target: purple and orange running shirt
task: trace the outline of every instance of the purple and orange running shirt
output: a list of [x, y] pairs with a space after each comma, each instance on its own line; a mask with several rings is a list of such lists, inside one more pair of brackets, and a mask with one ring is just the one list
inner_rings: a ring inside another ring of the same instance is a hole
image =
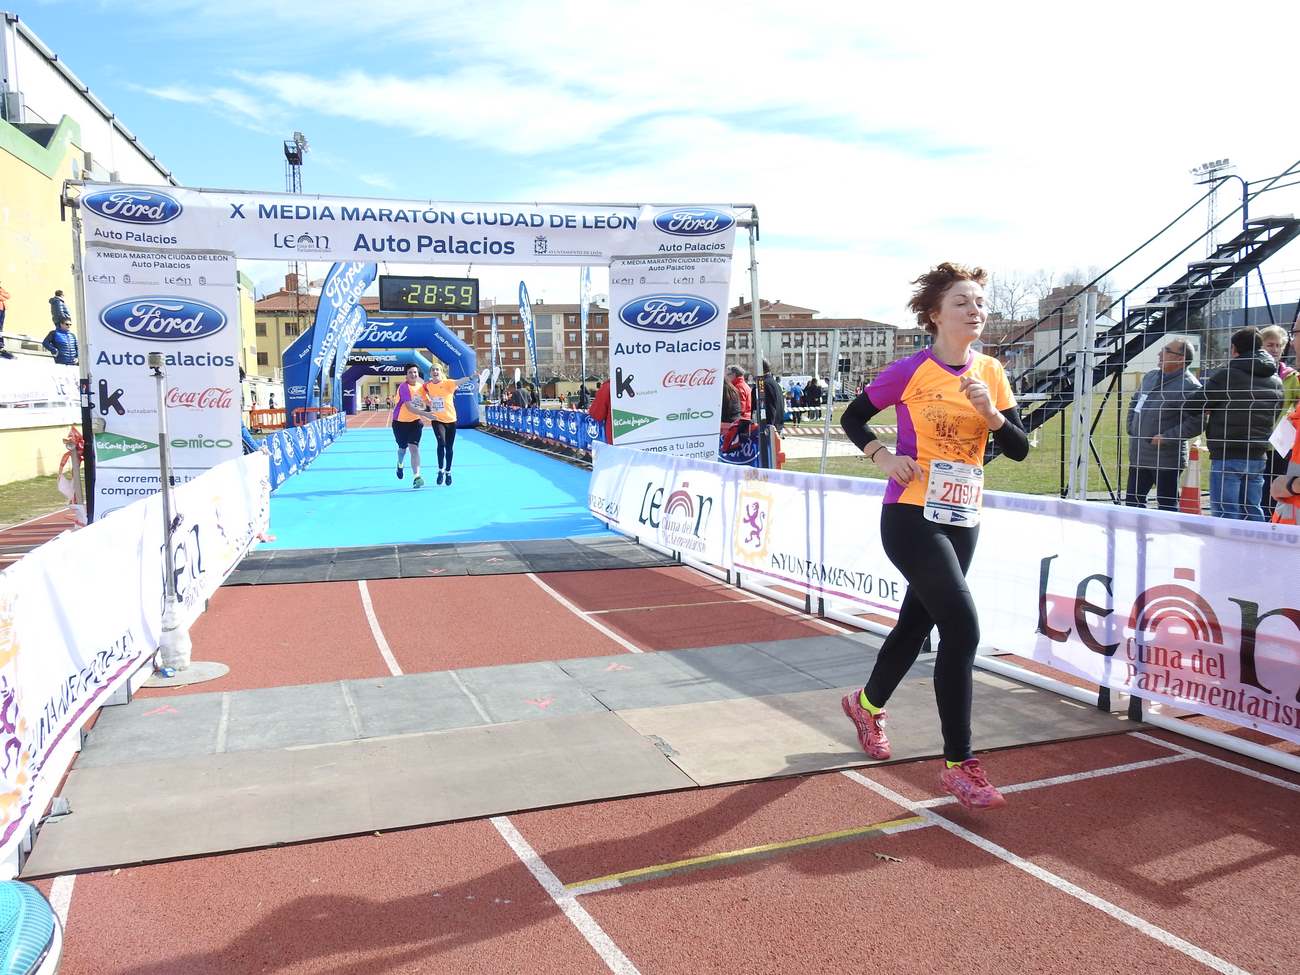
[[424, 384], [422, 382], [413, 386], [408, 382], [404, 381], [398, 388], [398, 400], [392, 411], [392, 422], [405, 422], [420, 421], [424, 418], [410, 410], [406, 404], [410, 402], [413, 394], [422, 392]]
[[984, 354], [972, 353], [963, 367], [952, 367], [943, 363], [928, 348], [890, 364], [867, 386], [866, 395], [877, 411], [895, 406], [898, 428], [897, 455], [915, 458], [923, 473], [904, 487], [889, 479], [883, 502], [924, 506], [931, 459], [939, 459], [975, 465], [982, 464], [990, 427], [960, 389], [960, 380], [967, 375], [985, 382], [995, 409], [1001, 412], [1017, 405], [1001, 362]]

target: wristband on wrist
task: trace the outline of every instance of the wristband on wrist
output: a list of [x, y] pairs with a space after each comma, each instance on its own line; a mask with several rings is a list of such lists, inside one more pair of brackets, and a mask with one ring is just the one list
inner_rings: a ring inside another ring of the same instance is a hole
[[1296, 482], [1300, 480], [1300, 475], [1292, 475], [1287, 478], [1286, 483], [1287, 492], [1292, 495], [1296, 495], [1300, 493], [1296, 488]]

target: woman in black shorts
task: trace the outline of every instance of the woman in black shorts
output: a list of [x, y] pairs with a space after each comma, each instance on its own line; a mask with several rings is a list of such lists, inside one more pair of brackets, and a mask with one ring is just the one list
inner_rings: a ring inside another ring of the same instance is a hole
[[420, 475], [420, 454], [419, 447], [423, 426], [423, 419], [427, 414], [422, 396], [423, 380], [419, 366], [412, 365], [407, 368], [404, 383], [398, 388], [398, 401], [392, 412], [391, 426], [397, 445], [397, 459], [396, 476], [401, 480], [404, 476], [404, 463], [406, 452], [410, 452], [414, 478], [412, 486], [417, 489], [424, 486], [424, 481]]

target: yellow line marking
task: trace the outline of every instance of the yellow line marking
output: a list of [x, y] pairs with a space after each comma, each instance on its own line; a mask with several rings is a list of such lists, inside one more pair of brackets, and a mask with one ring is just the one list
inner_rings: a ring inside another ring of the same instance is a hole
[[914, 825], [923, 821], [925, 817], [912, 816], [874, 824], [726, 852], [690, 858], [678, 861], [611, 874], [565, 885], [565, 889], [573, 889], [614, 882], [620, 882], [695, 866], [718, 865], [728, 861], [817, 844], [865, 836], [891, 828]]
[[687, 608], [697, 606], [705, 606], [750, 603], [760, 601], [758, 596], [749, 598], [729, 599], [685, 603], [624, 607], [593, 611], [583, 611], [587, 615], [601, 615], [615, 613], [674, 608]]

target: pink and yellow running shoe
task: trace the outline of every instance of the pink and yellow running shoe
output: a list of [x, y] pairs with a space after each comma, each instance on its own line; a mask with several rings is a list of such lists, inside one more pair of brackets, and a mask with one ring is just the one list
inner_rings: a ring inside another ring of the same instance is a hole
[[1006, 800], [996, 788], [990, 784], [978, 759], [971, 758], [954, 767], [944, 767], [939, 776], [941, 786], [944, 791], [955, 797], [963, 807], [974, 810], [999, 808], [1006, 804]]
[[858, 691], [854, 691], [842, 698], [842, 709], [855, 726], [858, 739], [863, 750], [871, 758], [877, 760], [888, 760], [891, 756], [891, 746], [884, 729], [884, 721], [886, 714], [884, 710], [873, 716], [860, 705]]

